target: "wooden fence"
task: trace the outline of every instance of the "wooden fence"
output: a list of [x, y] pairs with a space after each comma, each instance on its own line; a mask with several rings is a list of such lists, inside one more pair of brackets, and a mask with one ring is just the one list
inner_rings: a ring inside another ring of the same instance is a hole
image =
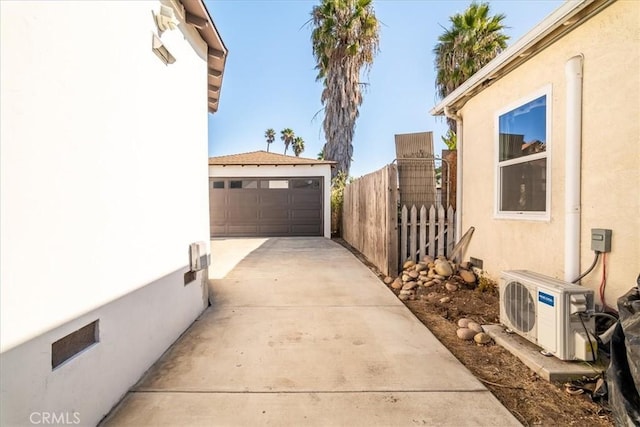
[[345, 187], [342, 217], [342, 238], [361, 253], [385, 275], [396, 276], [401, 269], [402, 264], [409, 259], [417, 261], [426, 255], [450, 257], [455, 241], [455, 210], [450, 206], [446, 212], [442, 205], [432, 206], [428, 209], [424, 206], [399, 209], [398, 178], [396, 165], [391, 164], [377, 171], [356, 179]]
[[344, 195], [342, 233], [343, 239], [361, 253], [385, 275], [394, 276], [398, 274], [398, 209], [397, 166], [392, 164], [355, 180], [345, 187]]
[[410, 210], [404, 205], [401, 210], [400, 233], [400, 262], [402, 263], [407, 260], [417, 261], [427, 255], [434, 257], [442, 255], [448, 258], [455, 244], [455, 234], [454, 230], [455, 218], [455, 213], [451, 205], [447, 211], [440, 204], [437, 209], [433, 205], [428, 209], [423, 205], [419, 210], [413, 205]]

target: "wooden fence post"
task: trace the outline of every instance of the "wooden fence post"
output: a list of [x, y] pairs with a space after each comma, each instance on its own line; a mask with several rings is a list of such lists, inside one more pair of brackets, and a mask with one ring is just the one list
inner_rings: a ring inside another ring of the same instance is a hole
[[397, 173], [396, 167], [393, 163], [387, 166], [387, 179], [386, 183], [388, 188], [386, 205], [387, 207], [387, 241], [388, 247], [387, 251], [388, 255], [388, 275], [393, 277], [397, 276], [399, 272], [398, 235], [398, 196]]

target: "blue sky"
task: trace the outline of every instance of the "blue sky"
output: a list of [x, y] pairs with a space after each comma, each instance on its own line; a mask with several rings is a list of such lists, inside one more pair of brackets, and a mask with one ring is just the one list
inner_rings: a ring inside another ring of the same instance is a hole
[[[279, 136], [270, 151], [282, 153], [285, 147], [279, 138], [280, 130], [288, 126], [306, 141], [303, 157], [315, 158], [324, 144], [320, 97], [322, 85], [315, 80], [316, 72], [310, 41], [311, 28], [305, 24], [316, 1], [298, 0], [207, 0], [206, 4], [229, 51], [218, 113], [209, 116], [209, 155], [214, 156], [267, 149], [263, 131], [273, 127]], [[395, 158], [394, 134], [433, 130], [436, 154], [444, 147], [439, 138], [447, 131], [443, 120], [429, 115], [429, 110], [436, 103], [432, 49], [452, 14], [464, 11], [470, 1], [404, 0], [376, 0], [374, 4], [377, 18], [381, 21], [380, 51], [366, 80], [369, 84], [356, 126], [351, 174], [357, 177], [378, 169]], [[505, 22], [511, 45], [564, 2], [561, 0], [504, 0], [490, 2], [492, 13], [506, 14]]]

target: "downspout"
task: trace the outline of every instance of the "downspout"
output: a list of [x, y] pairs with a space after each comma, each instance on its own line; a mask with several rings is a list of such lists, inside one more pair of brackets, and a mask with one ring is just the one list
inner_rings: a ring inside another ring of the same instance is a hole
[[444, 106], [444, 113], [446, 117], [456, 121], [456, 146], [457, 156], [456, 163], [457, 161], [456, 180], [456, 209], [455, 232], [455, 239], [456, 243], [460, 241], [462, 234], [462, 171], [463, 161], [462, 157], [463, 137], [463, 124], [462, 117], [456, 112], [450, 110], [448, 106]]
[[582, 97], [583, 63], [584, 57], [581, 53], [567, 60], [565, 67], [566, 93], [565, 173], [565, 236], [564, 277], [565, 281], [570, 282], [580, 274], [580, 241], [581, 219], [581, 142], [582, 120]]

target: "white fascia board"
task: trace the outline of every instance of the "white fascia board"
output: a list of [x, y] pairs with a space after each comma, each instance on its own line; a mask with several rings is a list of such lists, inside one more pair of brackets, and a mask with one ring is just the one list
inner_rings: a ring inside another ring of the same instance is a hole
[[224, 166], [218, 165], [209, 165], [209, 177], [242, 177], [246, 178], [253, 177], [297, 177], [320, 176], [331, 175], [331, 170], [330, 165], [245, 165], [228, 165]]

